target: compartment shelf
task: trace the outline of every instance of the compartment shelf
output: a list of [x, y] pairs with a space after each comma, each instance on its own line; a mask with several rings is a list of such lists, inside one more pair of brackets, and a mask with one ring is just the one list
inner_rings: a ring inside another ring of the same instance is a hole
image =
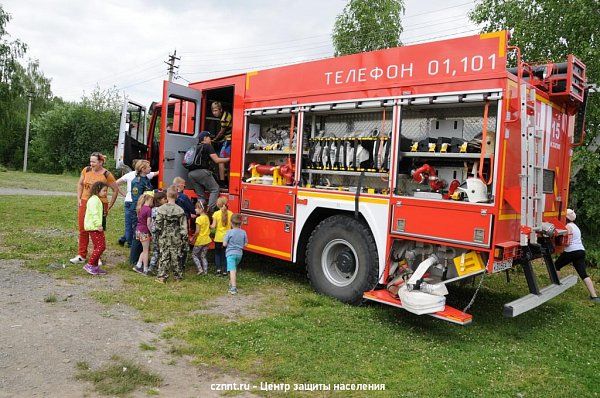
[[[475, 159], [479, 159], [481, 155], [480, 153], [451, 153], [429, 152], [399, 152], [399, 156], [404, 157], [418, 157], [441, 158], [454, 158]], [[490, 158], [490, 154], [485, 154], [483, 158]]]
[[[320, 174], [343, 175], [351, 175], [360, 176], [361, 171], [338, 170], [322, 169], [302, 169], [302, 173], [315, 174]], [[369, 177], [382, 177], [387, 176], [390, 174], [387, 172], [364, 172], [364, 176]]]
[[283, 155], [295, 155], [297, 151], [275, 150], [250, 150], [246, 152], [246, 153], [250, 155], [253, 154], [264, 154]]

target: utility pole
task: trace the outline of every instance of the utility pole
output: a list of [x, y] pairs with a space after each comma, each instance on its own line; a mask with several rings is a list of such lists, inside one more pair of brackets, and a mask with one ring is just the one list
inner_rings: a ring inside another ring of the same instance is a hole
[[174, 70], [179, 68], [179, 66], [176, 66], [175, 63], [176, 60], [180, 60], [180, 57], [176, 57], [176, 50], [174, 50], [174, 53], [169, 55], [169, 59], [168, 61], [164, 61], [168, 66], [168, 74], [169, 72], [168, 78], [169, 82], [172, 82], [174, 73]]
[[30, 123], [31, 105], [33, 96], [33, 92], [31, 91], [27, 93], [28, 101], [28, 108], [26, 120], [26, 133], [25, 142], [24, 155], [23, 168], [23, 172], [27, 172], [28, 152], [29, 133], [30, 127]]

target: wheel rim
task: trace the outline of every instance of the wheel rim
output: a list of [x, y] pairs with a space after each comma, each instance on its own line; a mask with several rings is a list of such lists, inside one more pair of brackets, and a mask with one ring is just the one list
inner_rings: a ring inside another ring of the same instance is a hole
[[335, 239], [328, 243], [323, 250], [321, 258], [321, 265], [325, 276], [329, 282], [336, 286], [341, 287], [350, 285], [355, 279], [358, 273], [359, 264], [356, 252], [350, 243], [343, 239]]

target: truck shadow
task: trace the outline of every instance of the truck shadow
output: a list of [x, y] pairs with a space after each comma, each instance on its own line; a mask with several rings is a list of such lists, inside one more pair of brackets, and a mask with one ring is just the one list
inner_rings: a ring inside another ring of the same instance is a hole
[[[539, 333], [547, 333], [547, 327], [555, 323], [557, 319], [568, 318], [572, 312], [570, 305], [557, 299], [551, 300], [534, 309], [514, 318], [503, 317], [503, 305], [520, 297], [513, 293], [484, 290], [479, 292], [478, 296], [468, 312], [474, 317], [471, 324], [464, 326], [454, 324], [425, 315], [416, 315], [400, 309], [390, 308], [382, 308], [378, 303], [368, 303], [367, 306], [373, 310], [373, 314], [378, 321], [399, 327], [405, 325], [416, 331], [421, 335], [440, 341], [458, 337], [478, 336], [486, 338], [480, 335], [493, 335], [495, 340], [501, 340], [508, 339], [524, 341], [535, 341]], [[447, 304], [461, 310], [469, 303], [475, 291], [475, 287], [465, 287], [451, 286]], [[478, 339], [472, 343], [480, 344]]]
[[[361, 307], [354, 307], [358, 311], [367, 310], [374, 318], [374, 322], [378, 321], [389, 326], [401, 328], [409, 328], [418, 332], [418, 334], [441, 340], [483, 332], [492, 333], [499, 338], [506, 338], [523, 340], [534, 339], [537, 333], [543, 331], [558, 318], [567, 318], [572, 311], [570, 304], [563, 301], [558, 297], [549, 301], [534, 309], [515, 318], [507, 318], [503, 316], [503, 306], [527, 293], [527, 288], [519, 283], [518, 292], [510, 291], [499, 291], [484, 286], [479, 292], [473, 304], [468, 312], [473, 316], [473, 322], [466, 326], [457, 325], [425, 315], [416, 315], [400, 309], [373, 302], [365, 302]], [[270, 278], [281, 280], [282, 284], [291, 284], [300, 288], [310, 289], [304, 265], [295, 264], [254, 254], [245, 254], [244, 267], [256, 274]], [[476, 290], [476, 285], [450, 285], [447, 304], [461, 310], [468, 304]]]

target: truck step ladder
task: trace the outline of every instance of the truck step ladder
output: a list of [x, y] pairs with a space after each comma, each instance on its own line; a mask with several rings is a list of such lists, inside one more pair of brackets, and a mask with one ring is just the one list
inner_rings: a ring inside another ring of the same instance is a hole
[[557, 273], [551, 254], [551, 246], [549, 242], [544, 241], [537, 245], [532, 246], [539, 249], [544, 260], [549, 277], [552, 283], [544, 288], [539, 289], [531, 261], [532, 256], [529, 248], [521, 261], [530, 294], [513, 301], [505, 304], [503, 312], [505, 317], [515, 317], [540, 305], [562, 293], [577, 283], [577, 276], [570, 275], [560, 279]]

